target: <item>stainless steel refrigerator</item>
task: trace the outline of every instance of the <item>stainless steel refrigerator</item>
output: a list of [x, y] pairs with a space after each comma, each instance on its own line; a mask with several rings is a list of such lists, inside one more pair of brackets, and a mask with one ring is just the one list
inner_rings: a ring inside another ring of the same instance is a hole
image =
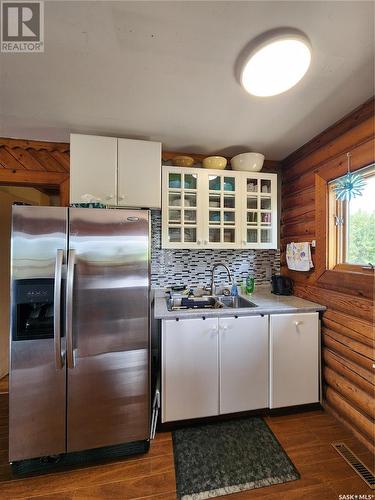
[[13, 206], [11, 246], [11, 292], [12, 298], [10, 356], [9, 458], [11, 462], [135, 442], [147, 442], [150, 431], [150, 387], [149, 228], [149, 211], [143, 210], [103, 209]]

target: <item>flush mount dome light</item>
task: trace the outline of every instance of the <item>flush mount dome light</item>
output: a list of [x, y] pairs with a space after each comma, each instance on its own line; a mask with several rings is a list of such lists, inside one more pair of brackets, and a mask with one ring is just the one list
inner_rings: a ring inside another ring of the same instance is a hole
[[267, 39], [255, 47], [250, 53], [241, 72], [241, 83], [245, 90], [253, 95], [263, 97], [277, 95], [286, 91], [293, 87], [303, 78], [309, 67], [311, 59], [311, 46], [307, 38], [301, 34], [291, 34], [286, 33], [279, 34]]

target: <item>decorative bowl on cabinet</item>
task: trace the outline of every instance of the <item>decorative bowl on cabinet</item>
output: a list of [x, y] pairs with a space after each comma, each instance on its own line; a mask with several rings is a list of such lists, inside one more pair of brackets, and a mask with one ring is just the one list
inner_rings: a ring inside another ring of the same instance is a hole
[[225, 168], [227, 164], [227, 160], [225, 157], [219, 156], [210, 156], [203, 159], [202, 164], [204, 168], [221, 170], [225, 169]]
[[262, 168], [264, 162], [265, 156], [260, 153], [249, 152], [247, 153], [243, 153], [236, 156], [231, 159], [231, 163], [232, 169], [236, 171], [240, 171], [259, 172]]
[[192, 167], [195, 161], [194, 158], [193, 158], [189, 156], [180, 155], [172, 158], [172, 163], [177, 166], [184, 167]]

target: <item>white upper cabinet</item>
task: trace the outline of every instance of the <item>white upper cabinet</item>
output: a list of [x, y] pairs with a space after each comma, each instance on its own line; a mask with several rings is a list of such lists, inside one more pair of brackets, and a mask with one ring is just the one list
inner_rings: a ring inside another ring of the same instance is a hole
[[116, 204], [117, 166], [117, 138], [76, 134], [71, 134], [70, 141], [70, 203], [80, 203], [84, 201], [83, 195], [88, 194], [105, 204]]
[[199, 173], [199, 169], [182, 169], [179, 167], [171, 167], [162, 169], [162, 181], [163, 185], [162, 194], [162, 217], [163, 223], [162, 232], [163, 248], [198, 248], [202, 247], [203, 233], [203, 228], [202, 224], [203, 218], [198, 215], [202, 212], [203, 200], [202, 196], [203, 190], [202, 185], [202, 177]]
[[276, 174], [268, 174], [241, 172], [242, 176], [242, 213], [243, 217], [242, 232], [242, 245], [246, 248], [277, 248], [277, 178]]
[[148, 141], [124, 139], [118, 138], [118, 206], [161, 208], [161, 143]]
[[84, 201], [83, 195], [88, 194], [96, 200], [108, 205], [147, 208], [161, 208], [161, 143], [146, 141], [114, 138], [110, 137], [71, 134], [70, 189], [70, 203], [80, 203]]
[[201, 248], [212, 249], [277, 248], [277, 174], [237, 172], [225, 170], [214, 170], [195, 168], [172, 167], [162, 167], [162, 248]]
[[206, 248], [237, 248], [240, 246], [241, 212], [241, 178], [233, 172], [227, 171], [212, 172], [206, 170], [201, 173], [203, 180], [203, 192], [202, 197], [204, 201], [204, 209], [201, 214], [202, 222], [204, 228], [203, 235], [203, 243]]

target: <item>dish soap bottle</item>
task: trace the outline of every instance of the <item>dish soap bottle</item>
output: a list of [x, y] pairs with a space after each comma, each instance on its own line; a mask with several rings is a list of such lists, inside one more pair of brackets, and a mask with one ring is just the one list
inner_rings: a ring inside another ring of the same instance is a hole
[[237, 285], [234, 279], [233, 279], [232, 283], [231, 292], [231, 296], [236, 297], [234, 296], [238, 296], [238, 290]]
[[255, 286], [255, 281], [253, 276], [249, 274], [248, 275], [246, 279], [246, 294], [250, 295], [251, 294], [254, 292]]

